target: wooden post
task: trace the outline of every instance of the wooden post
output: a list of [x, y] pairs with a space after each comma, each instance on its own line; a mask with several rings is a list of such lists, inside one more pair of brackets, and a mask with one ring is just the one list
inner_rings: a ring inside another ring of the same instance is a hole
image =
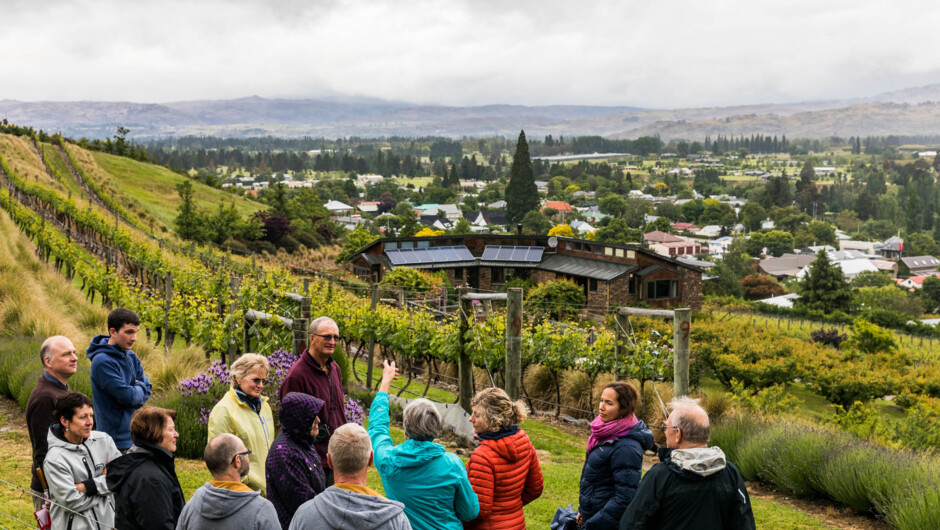
[[328, 279], [328, 285], [327, 300], [330, 301], [332, 300], [333, 288], [333, 278], [331, 275]]
[[472, 367], [467, 349], [467, 341], [466, 336], [469, 329], [472, 316], [472, 301], [464, 299], [463, 295], [468, 291], [468, 287], [460, 287], [458, 291], [459, 315], [459, 341], [460, 347], [458, 361], [458, 391], [459, 397], [458, 401], [460, 405], [468, 414], [471, 413], [471, 402], [474, 391], [472, 387]]
[[404, 289], [399, 289], [398, 294], [398, 306], [401, 310], [405, 308], [405, 296]]
[[[627, 332], [628, 326], [630, 325], [628, 315], [619, 312], [615, 315], [616, 329], [616, 338], [617, 342], [616, 349], [616, 354], [615, 358], [619, 360], [628, 354], [629, 351], [625, 345], [630, 341]], [[627, 376], [619, 371], [615, 373], [616, 380], [622, 380]]]
[[[373, 368], [374, 362], [375, 336], [374, 332], [370, 337], [368, 348], [368, 364], [366, 368], [366, 382], [367, 388], [371, 389], [372, 387]], [[378, 290], [378, 285], [374, 283], [371, 286], [371, 302], [370, 307], [372, 312], [374, 313], [377, 307], [379, 295]]]
[[677, 397], [688, 395], [689, 389], [689, 342], [691, 330], [691, 309], [687, 308], [676, 308], [674, 314], [674, 396]]
[[[306, 318], [297, 318], [292, 321], [292, 334], [293, 338], [292, 343], [294, 356], [295, 355], [299, 357], [303, 352], [305, 348], [307, 335], [308, 321]], [[307, 303], [309, 306], [309, 299]]]
[[515, 401], [520, 398], [521, 378], [521, 351], [522, 341], [521, 337], [523, 309], [523, 290], [519, 288], [508, 288], [507, 293], [507, 307], [505, 345], [506, 351], [505, 384], [505, 389], [511, 400]]
[[172, 276], [170, 272], [167, 272], [164, 283], [165, 291], [165, 301], [164, 310], [163, 331], [165, 356], [168, 356], [170, 351], [171, 346], [169, 324], [169, 313], [172, 297]]
[[[236, 359], [238, 350], [236, 341], [234, 340], [235, 330], [236, 326], [234, 320], [231, 320], [229, 325], [230, 333], [232, 337], [229, 341], [225, 362], [230, 366]], [[232, 302], [230, 305], [230, 314], [234, 314], [238, 307], [240, 300], [239, 292], [240, 280], [238, 276], [233, 276], [230, 281], [230, 287], [233, 297]]]

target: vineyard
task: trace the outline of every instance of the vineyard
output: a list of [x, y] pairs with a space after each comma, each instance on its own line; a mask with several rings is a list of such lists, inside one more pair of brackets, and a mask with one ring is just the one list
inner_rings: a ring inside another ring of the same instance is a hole
[[[371, 304], [368, 285], [310, 271], [306, 274], [222, 253], [216, 249], [154, 238], [152, 220], [144, 207], [124, 197], [122, 204], [98, 181], [103, 171], [88, 152], [58, 136], [46, 143], [38, 137], [3, 137], [5, 151], [0, 154], [0, 206], [35, 244], [41, 259], [80, 288], [89, 301], [132, 309], [141, 316], [143, 330], [168, 352], [178, 339], [203, 348], [207, 370], [172, 386], [158, 401], [188, 414], [179, 422], [183, 437], [195, 442], [180, 447], [181, 456], [200, 456], [201, 417], [216, 397], [226, 362], [247, 349], [273, 356], [275, 376], [289, 367], [288, 345], [297, 338], [289, 325], [323, 314], [337, 320], [349, 359], [342, 359], [346, 368], [358, 365], [372, 344], [402, 367], [402, 391], [424, 396], [463, 352], [468, 355], [483, 385], [502, 385], [505, 366], [505, 310], [488, 308], [462, 336], [455, 311], [425, 310], [388, 292], [391, 303]], [[862, 320], [843, 330], [845, 337], [834, 341], [815, 340], [822, 326], [765, 317], [706, 311], [692, 317], [690, 382], [695, 387], [702, 377], [714, 378], [740, 402], [758, 413], [785, 413], [787, 389], [796, 383], [837, 406], [834, 422], [844, 430], [895, 448], [936, 451], [940, 445], [940, 347], [901, 341], [897, 335]], [[623, 330], [609, 314], [607, 325], [595, 330], [527, 314], [522, 330], [522, 373], [547, 373], [554, 412], [578, 412], [563, 383], [574, 374], [587, 380], [588, 403], [593, 403], [595, 383], [613, 375], [635, 379], [643, 390], [650, 381], [672, 380], [672, 323], [654, 319], [635, 319]], [[901, 411], [896, 418], [882, 417], [873, 410], [873, 402], [892, 395], [892, 406]], [[523, 394], [535, 408], [544, 408], [546, 392], [522, 386]], [[346, 369], [344, 375], [364, 384], [363, 375]], [[265, 324], [255, 318], [260, 312], [271, 316]]]

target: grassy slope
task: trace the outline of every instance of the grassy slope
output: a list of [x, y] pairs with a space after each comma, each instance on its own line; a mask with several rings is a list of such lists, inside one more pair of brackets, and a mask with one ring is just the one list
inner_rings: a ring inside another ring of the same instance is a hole
[[[180, 200], [175, 186], [186, 178], [163, 167], [134, 161], [126, 158], [96, 152], [91, 154], [95, 164], [91, 169], [96, 177], [114, 186], [118, 194], [124, 194], [141, 205], [144, 210], [169, 229], [172, 227]], [[192, 181], [195, 188], [195, 202], [199, 208], [212, 212], [216, 210], [221, 199], [227, 204], [234, 200], [237, 210], [243, 217], [265, 207], [264, 206], [211, 187]], [[71, 148], [77, 152], [82, 152], [76, 147]]]

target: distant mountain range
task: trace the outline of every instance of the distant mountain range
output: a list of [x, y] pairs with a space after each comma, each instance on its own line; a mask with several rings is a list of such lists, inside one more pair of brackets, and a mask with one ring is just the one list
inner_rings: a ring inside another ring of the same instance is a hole
[[560, 135], [599, 135], [614, 138], [634, 138], [646, 135], [658, 135], [665, 140], [676, 138], [700, 140], [706, 135], [785, 135], [791, 138], [864, 135], [940, 135], [940, 83], [848, 100], [663, 110], [631, 107], [490, 105], [467, 107], [422, 105], [362, 98], [304, 99], [268, 99], [255, 96], [231, 100], [208, 100], [153, 104], [122, 102], [26, 102], [0, 99], [0, 118], [72, 137], [102, 138], [113, 135], [118, 125], [129, 128], [131, 137], [144, 138], [187, 135], [311, 137], [378, 136], [416, 136], [475, 137], [499, 135], [513, 137], [523, 128], [529, 136]]

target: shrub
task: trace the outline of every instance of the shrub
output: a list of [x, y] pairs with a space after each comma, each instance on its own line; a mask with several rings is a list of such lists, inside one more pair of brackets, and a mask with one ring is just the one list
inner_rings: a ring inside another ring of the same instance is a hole
[[898, 345], [891, 332], [875, 324], [863, 319], [856, 319], [852, 325], [852, 335], [850, 339], [850, 344], [861, 351], [866, 353], [889, 352], [897, 350]]
[[768, 298], [785, 294], [786, 290], [771, 276], [764, 274], [752, 274], [740, 279], [740, 284], [744, 297], [749, 300], [754, 300]]
[[386, 274], [381, 281], [381, 285], [389, 285], [401, 288], [407, 292], [425, 294], [431, 292], [432, 288], [435, 284], [435, 279], [428, 273], [407, 267], [398, 267]]
[[526, 307], [538, 312], [546, 313], [556, 319], [571, 318], [580, 313], [586, 301], [586, 296], [582, 287], [570, 280], [562, 279], [537, 285], [537, 286], [530, 290], [526, 299]]
[[838, 349], [842, 343], [848, 338], [847, 335], [840, 333], [835, 327], [830, 329], [821, 329], [812, 331], [810, 335], [813, 341], [814, 342]]

